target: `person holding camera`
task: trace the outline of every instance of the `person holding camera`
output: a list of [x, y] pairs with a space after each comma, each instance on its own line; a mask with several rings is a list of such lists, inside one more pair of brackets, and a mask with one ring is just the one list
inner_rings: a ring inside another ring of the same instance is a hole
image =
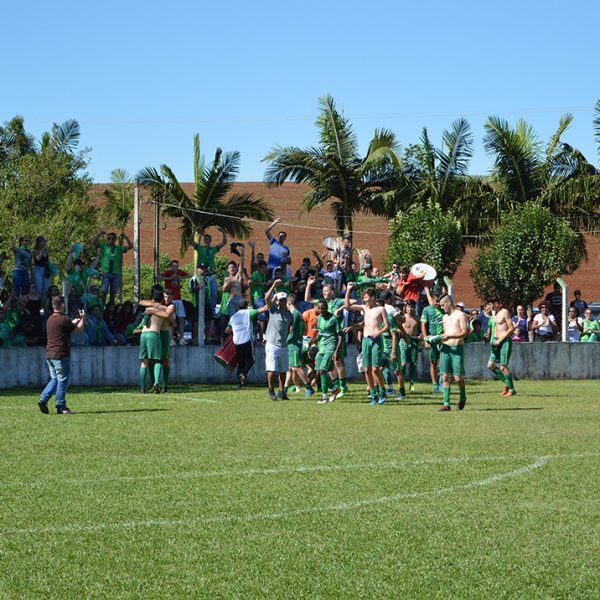
[[53, 313], [49, 317], [46, 324], [47, 334], [46, 360], [50, 374], [50, 380], [42, 393], [38, 405], [42, 413], [49, 414], [48, 403], [51, 397], [56, 393], [56, 414], [71, 414], [72, 412], [66, 405], [66, 392], [69, 384], [70, 374], [71, 332], [79, 333], [84, 330], [86, 317], [84, 310], [80, 310], [78, 318], [72, 321], [65, 315], [65, 298], [61, 294], [52, 298]]

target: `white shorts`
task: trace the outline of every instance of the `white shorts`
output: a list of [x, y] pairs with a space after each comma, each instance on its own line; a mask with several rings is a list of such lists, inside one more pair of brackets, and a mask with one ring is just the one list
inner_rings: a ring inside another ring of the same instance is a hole
[[173, 300], [173, 303], [175, 307], [176, 311], [176, 316], [180, 318], [185, 318], [186, 316], [184, 305], [182, 300]]
[[288, 354], [288, 348], [274, 345], [267, 342], [265, 346], [265, 357], [266, 371], [271, 372], [283, 373], [287, 372], [289, 367]]

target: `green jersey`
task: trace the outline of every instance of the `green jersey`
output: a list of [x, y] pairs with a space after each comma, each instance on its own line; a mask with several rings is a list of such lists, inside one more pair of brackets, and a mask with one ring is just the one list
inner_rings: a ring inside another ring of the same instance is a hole
[[300, 345], [302, 344], [305, 328], [305, 322], [301, 313], [297, 309], [293, 309], [291, 312], [293, 319], [292, 328], [288, 336], [287, 341], [288, 344], [293, 344]]
[[426, 331], [428, 335], [443, 335], [443, 311], [439, 308], [431, 305], [424, 308], [421, 315], [421, 322], [426, 323]]
[[[343, 307], [345, 303], [345, 300], [341, 298], [334, 298], [327, 303], [329, 312], [333, 314], [341, 307]], [[340, 314], [336, 317], [340, 326], [340, 330], [343, 327], [344, 319], [343, 311], [340, 311]]]
[[258, 298], [264, 298], [267, 289], [266, 282], [266, 275], [258, 271], [254, 271], [249, 279], [256, 284], [250, 286], [251, 294], [251, 299], [255, 300]]
[[216, 255], [219, 251], [219, 248], [216, 246], [206, 246], [195, 243], [194, 242], [193, 246], [197, 253], [196, 268], [201, 264], [205, 264], [208, 274], [212, 274], [215, 269], [215, 259]]
[[319, 340], [318, 344], [319, 348], [319, 351], [327, 350], [333, 352], [337, 346], [340, 328], [337, 318], [332, 313], [326, 318], [321, 315], [317, 320], [317, 325]]
[[228, 292], [222, 292], [221, 302], [220, 305], [219, 314], [224, 315], [228, 315], [228, 306], [230, 299], [230, 293]]
[[596, 333], [600, 333], [600, 321], [594, 320], [590, 320], [584, 319], [582, 323], [583, 329], [583, 333], [586, 334]]
[[102, 273], [107, 274], [117, 274], [121, 273], [122, 259], [125, 250], [124, 246], [112, 245], [103, 243], [99, 245], [101, 253], [100, 265]]
[[89, 267], [85, 267], [80, 271], [74, 268], [67, 272], [67, 276], [70, 288], [74, 290], [78, 296], [82, 296], [86, 290], [89, 278], [96, 275], [97, 271]]
[[290, 292], [289, 279], [281, 277], [282, 284], [276, 286], [274, 290], [274, 293], [285, 292], [283, 293], [289, 294]]

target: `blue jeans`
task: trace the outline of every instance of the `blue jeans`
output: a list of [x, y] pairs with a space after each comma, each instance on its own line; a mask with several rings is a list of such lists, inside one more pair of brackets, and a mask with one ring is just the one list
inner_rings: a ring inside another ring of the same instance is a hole
[[102, 286], [101, 288], [103, 297], [104, 295], [105, 297], [109, 290], [112, 296], [116, 295], [121, 287], [121, 277], [119, 274], [107, 273], [102, 274]]
[[24, 269], [14, 269], [13, 274], [13, 292], [16, 297], [18, 297], [26, 293], [27, 293], [30, 281], [29, 276], [29, 272]]
[[217, 287], [218, 289], [217, 279], [216, 275], [208, 275], [207, 278], [209, 290], [209, 301], [212, 313], [214, 314], [215, 309], [217, 302]]
[[45, 296], [48, 290], [50, 283], [50, 278], [45, 277], [46, 268], [42, 266], [36, 266], [33, 270], [33, 281], [36, 287], [36, 290], [43, 296]]
[[69, 384], [70, 374], [70, 358], [64, 358], [60, 359], [46, 359], [51, 378], [41, 395], [40, 401], [46, 404], [56, 392], [56, 407], [59, 409], [66, 406], [66, 392]]

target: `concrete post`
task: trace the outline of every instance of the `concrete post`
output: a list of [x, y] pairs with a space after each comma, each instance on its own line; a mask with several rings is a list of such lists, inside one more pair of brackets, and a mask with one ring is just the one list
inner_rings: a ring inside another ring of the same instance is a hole
[[454, 302], [454, 288], [452, 280], [447, 276], [444, 276], [443, 279], [448, 291], [448, 294], [452, 299]]
[[133, 287], [134, 303], [139, 303], [141, 297], [140, 284], [140, 205], [139, 184], [139, 180], [136, 178], [134, 189], [134, 206], [133, 225], [134, 229], [133, 250]]
[[566, 342], [568, 338], [568, 287], [565, 281], [560, 277], [556, 279], [562, 289], [562, 312], [561, 316], [562, 328], [561, 338], [563, 342]]
[[204, 318], [205, 312], [205, 291], [203, 288], [198, 290], [197, 311], [198, 311], [197, 318], [197, 340], [199, 346], [205, 346], [205, 322]]

